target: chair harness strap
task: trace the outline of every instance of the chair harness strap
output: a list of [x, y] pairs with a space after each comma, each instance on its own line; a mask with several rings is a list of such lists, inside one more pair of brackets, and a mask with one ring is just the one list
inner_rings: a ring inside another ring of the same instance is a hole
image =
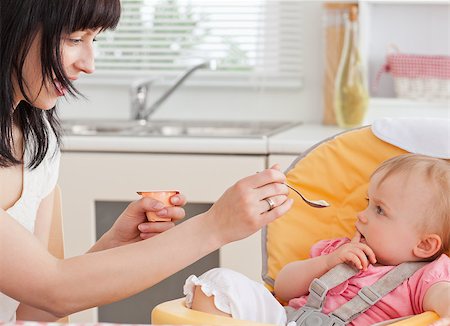
[[342, 326], [347, 324], [372, 306], [384, 296], [393, 290], [426, 264], [425, 262], [408, 262], [398, 265], [370, 286], [363, 287], [354, 298], [327, 315], [321, 312], [328, 290], [344, 282], [359, 272], [356, 268], [344, 263], [336, 266], [330, 270], [318, 279], [314, 279], [309, 288], [310, 293], [304, 306], [297, 310], [286, 307], [288, 318], [288, 322], [295, 322], [297, 326]]
[[338, 264], [333, 268], [323, 275], [318, 279], [314, 279], [310, 285], [309, 290], [309, 295], [307, 301], [305, 305], [314, 309], [321, 310], [325, 301], [326, 295], [329, 289], [331, 289], [344, 282], [359, 272], [357, 269], [347, 264]]
[[349, 322], [368, 309], [382, 298], [400, 285], [426, 264], [425, 262], [405, 262], [395, 267], [387, 273], [376, 282], [370, 286], [363, 287], [358, 293], [358, 294], [349, 301], [332, 312], [331, 315], [335, 316], [344, 321]]

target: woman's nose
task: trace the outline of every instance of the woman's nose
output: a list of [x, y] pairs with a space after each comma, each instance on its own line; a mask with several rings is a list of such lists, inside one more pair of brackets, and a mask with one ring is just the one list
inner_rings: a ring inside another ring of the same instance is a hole
[[87, 74], [92, 74], [95, 70], [94, 54], [93, 50], [89, 50], [84, 52], [82, 56], [76, 61], [76, 68], [81, 71]]

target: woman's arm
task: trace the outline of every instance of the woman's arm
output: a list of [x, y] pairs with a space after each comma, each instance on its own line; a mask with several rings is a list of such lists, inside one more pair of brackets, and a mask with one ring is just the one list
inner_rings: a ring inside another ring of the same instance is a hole
[[[443, 281], [433, 284], [427, 291], [424, 297], [423, 308], [427, 311], [434, 311], [442, 318], [446, 318], [450, 322], [450, 282]], [[436, 323], [439, 324], [439, 322]]]
[[[90, 251], [97, 251], [119, 246], [130, 243], [149, 238], [167, 230], [174, 226], [174, 222], [160, 222], [156, 223], [148, 222], [144, 212], [144, 214], [128, 216], [130, 215], [123, 214], [119, 217], [112, 228], [92, 247]], [[58, 208], [55, 207], [55, 201], [60, 199], [55, 197], [55, 189], [48, 196], [41, 201], [36, 218], [34, 234], [50, 253], [61, 259], [63, 258], [63, 252], [53, 252], [60, 250], [59, 245], [63, 245], [61, 236], [61, 243], [58, 243], [58, 248], [54, 248], [55, 244], [54, 241], [50, 241], [51, 229], [55, 227], [55, 221], [56, 215], [61, 213]], [[25, 304], [21, 303], [16, 312], [17, 320], [55, 321], [59, 318], [47, 312]], [[165, 215], [171, 217], [174, 221], [184, 217], [184, 210], [178, 206], [183, 206], [186, 202], [185, 197], [179, 193], [176, 198], [172, 198], [173, 204], [179, 207], [163, 208]], [[153, 200], [153, 207], [158, 208], [159, 202]], [[61, 230], [58, 231], [62, 233], [61, 225], [58, 225]], [[67, 322], [65, 319], [60, 322]], [[58, 209], [57, 212], [53, 211]]]
[[[24, 303], [58, 316], [64, 316], [74, 312], [122, 299], [148, 288], [229, 242], [244, 238], [285, 213], [292, 206], [292, 200], [286, 200], [287, 188], [281, 184], [286, 179], [281, 172], [270, 169], [241, 180], [225, 192], [209, 211], [192, 218], [165, 232], [146, 240], [115, 248], [87, 254], [65, 260], [59, 260], [49, 254], [36, 238], [22, 227], [4, 212], [0, 210], [0, 291]], [[144, 212], [152, 208], [147, 206], [150, 201], [140, 200], [129, 205], [128, 212]], [[278, 207], [267, 212], [267, 204], [263, 199], [272, 196]]]

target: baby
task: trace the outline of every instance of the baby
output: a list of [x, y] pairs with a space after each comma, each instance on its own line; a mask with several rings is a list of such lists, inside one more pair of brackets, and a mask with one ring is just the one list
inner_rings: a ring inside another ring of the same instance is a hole
[[[346, 281], [328, 291], [322, 312], [328, 314], [353, 298], [362, 287], [371, 285], [396, 266], [404, 262], [429, 262], [401, 284], [352, 321], [349, 325], [370, 325], [387, 320], [421, 313], [425, 311], [434, 311], [442, 317], [435, 325], [450, 325], [450, 259], [446, 254], [450, 248], [450, 163], [443, 160], [415, 154], [406, 154], [388, 160], [381, 164], [372, 175], [368, 190], [368, 207], [357, 215], [356, 234], [352, 239], [345, 238], [321, 241], [312, 246], [310, 259], [288, 263], [280, 272], [275, 281], [274, 289], [276, 297], [289, 303], [290, 308], [298, 309], [306, 303], [311, 282], [339, 264], [345, 263], [357, 268], [359, 272]], [[208, 271], [198, 278], [192, 275], [188, 278], [184, 287], [187, 306], [197, 310], [239, 319], [284, 325], [288, 322], [286, 310], [262, 284], [253, 281], [241, 274], [227, 269], [219, 268]]]

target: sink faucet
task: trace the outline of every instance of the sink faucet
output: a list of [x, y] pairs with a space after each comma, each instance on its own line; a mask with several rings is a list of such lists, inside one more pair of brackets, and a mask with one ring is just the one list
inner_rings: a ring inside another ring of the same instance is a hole
[[172, 85], [156, 100], [149, 106], [146, 106], [148, 94], [152, 85], [156, 79], [154, 78], [141, 79], [132, 83], [130, 87], [131, 109], [131, 118], [137, 120], [142, 120], [147, 121], [150, 117], [171, 94], [195, 71], [202, 68], [208, 68], [212, 70], [216, 70], [216, 63], [215, 59], [210, 61], [205, 61], [192, 66], [178, 77]]

